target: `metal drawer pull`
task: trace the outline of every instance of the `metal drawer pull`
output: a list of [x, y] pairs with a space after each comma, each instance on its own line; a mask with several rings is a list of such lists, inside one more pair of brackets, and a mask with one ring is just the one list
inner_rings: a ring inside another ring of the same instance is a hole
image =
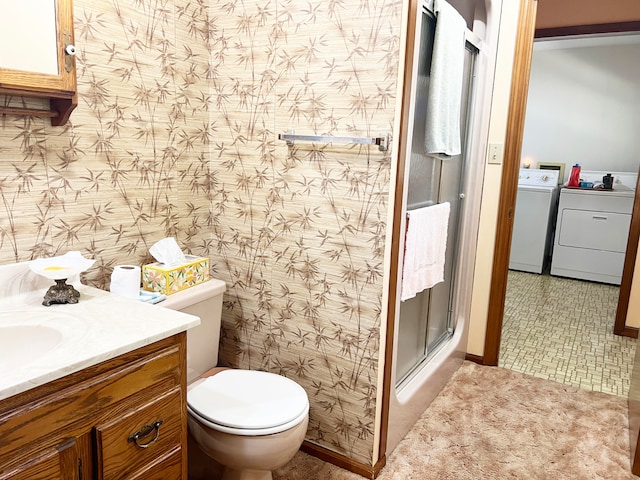
[[[159, 437], [159, 427], [163, 424], [163, 420], [161, 419], [150, 425], [145, 425], [137, 432], [132, 435], [128, 438], [128, 442], [134, 442], [138, 447], [143, 448], [147, 448], [153, 443], [157, 441]], [[153, 439], [146, 443], [139, 443], [139, 440], [149, 436], [155, 431], [155, 435]]]

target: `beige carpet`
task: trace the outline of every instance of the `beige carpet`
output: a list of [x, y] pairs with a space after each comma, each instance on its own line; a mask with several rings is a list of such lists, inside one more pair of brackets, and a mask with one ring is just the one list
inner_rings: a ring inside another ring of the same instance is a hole
[[[591, 392], [495, 367], [483, 367], [466, 361], [453, 378], [391, 455], [378, 479], [416, 480], [563, 479], [589, 480], [594, 479], [638, 479], [630, 471], [629, 441], [626, 399], [602, 393]], [[355, 480], [363, 478], [299, 452], [292, 462], [274, 473], [274, 480]]]

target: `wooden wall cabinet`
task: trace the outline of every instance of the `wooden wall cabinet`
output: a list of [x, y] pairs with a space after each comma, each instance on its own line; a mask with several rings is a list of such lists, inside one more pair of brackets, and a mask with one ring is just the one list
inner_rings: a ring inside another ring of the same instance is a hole
[[[72, 0], [37, 0], [37, 6], [23, 0], [6, 0], [3, 4], [3, 17], [0, 21], [0, 93], [9, 96], [32, 97], [49, 99], [50, 109], [24, 108], [16, 107], [13, 103], [5, 102], [0, 107], [0, 113], [50, 117], [52, 125], [57, 126], [66, 123], [72, 111], [77, 105], [77, 99], [74, 30]], [[41, 30], [45, 31], [41, 37], [37, 36]], [[19, 59], [31, 60], [23, 64]], [[28, 9], [28, 13], [23, 14], [23, 9]], [[12, 15], [22, 17], [13, 19]]]
[[160, 478], [167, 480], [187, 479], [186, 369], [186, 333], [181, 333], [4, 400], [0, 404], [0, 480], [26, 480], [137, 479]]

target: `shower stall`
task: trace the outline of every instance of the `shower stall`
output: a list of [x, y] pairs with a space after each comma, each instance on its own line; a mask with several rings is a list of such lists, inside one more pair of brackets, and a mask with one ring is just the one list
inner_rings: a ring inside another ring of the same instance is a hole
[[[442, 159], [426, 155], [424, 145], [427, 102], [436, 23], [432, 0], [422, 0], [418, 6], [410, 87], [409, 115], [405, 115], [406, 134], [403, 138], [403, 178], [399, 180], [402, 190], [402, 205], [396, 205], [396, 211], [402, 209], [398, 232], [399, 243], [397, 290], [395, 312], [395, 321], [387, 454], [393, 449], [463, 361], [466, 349], [468, 314], [479, 212], [479, 208], [466, 202], [479, 200], [484, 154], [478, 161], [478, 153], [482, 150], [473, 144], [482, 136], [473, 131], [482, 128], [481, 115], [476, 115], [475, 100], [479, 88], [475, 73], [487, 60], [478, 62], [482, 41], [467, 28], [460, 121], [462, 153], [458, 155]], [[451, 204], [447, 235], [444, 281], [404, 301], [400, 301], [403, 251], [408, 216], [412, 210], [445, 202]], [[472, 19], [472, 23], [477, 10], [471, 10]]]

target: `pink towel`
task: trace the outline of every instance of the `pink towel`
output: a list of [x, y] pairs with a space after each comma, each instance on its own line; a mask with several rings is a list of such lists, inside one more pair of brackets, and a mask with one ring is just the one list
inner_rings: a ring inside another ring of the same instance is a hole
[[415, 297], [416, 294], [437, 284], [444, 280], [444, 268], [450, 206], [448, 202], [439, 204], [410, 211], [407, 220], [407, 227], [406, 231], [401, 300], [403, 301]]

